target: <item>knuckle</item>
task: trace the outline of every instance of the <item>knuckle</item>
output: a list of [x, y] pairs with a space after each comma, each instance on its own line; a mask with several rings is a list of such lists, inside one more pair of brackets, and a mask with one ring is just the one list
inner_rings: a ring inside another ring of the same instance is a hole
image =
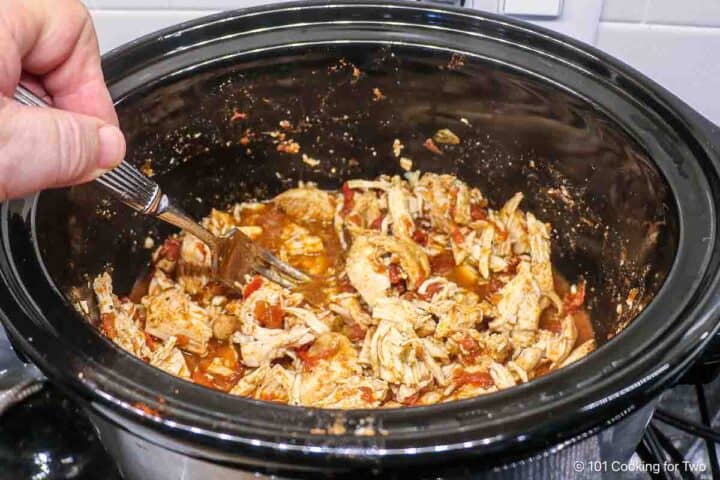
[[83, 129], [77, 120], [71, 115], [57, 115], [55, 118], [55, 124], [57, 143], [57, 169], [58, 181], [63, 180], [70, 180], [80, 178], [84, 173], [89, 163], [89, 156], [93, 153], [88, 146], [85, 138]]
[[78, 0], [73, 0], [74, 8], [73, 13], [73, 17], [75, 21], [79, 27], [77, 32], [82, 32], [92, 27], [92, 21], [90, 13], [86, 5]]

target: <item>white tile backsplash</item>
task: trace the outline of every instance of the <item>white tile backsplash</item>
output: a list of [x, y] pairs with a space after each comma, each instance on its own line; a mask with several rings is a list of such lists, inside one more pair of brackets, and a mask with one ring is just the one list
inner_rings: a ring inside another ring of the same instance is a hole
[[564, 0], [563, 9], [561, 14], [558, 18], [550, 20], [537, 20], [531, 17], [526, 18], [520, 17], [519, 18], [580, 40], [590, 44], [594, 43], [603, 4], [603, 0]]
[[205, 9], [209, 8], [211, 9], [228, 10], [263, 5], [263, 4], [272, 3], [260, 0], [204, 0], [200, 1], [196, 0], [169, 0], [171, 8], [194, 9]]
[[649, 0], [650, 2], [646, 14], [645, 20], [649, 23], [706, 26], [720, 26], [720, 0]]
[[633, 22], [638, 22], [643, 21], [646, 5], [649, 0], [604, 0], [604, 3], [601, 18], [602, 21]]
[[210, 10], [99, 10], [94, 9], [91, 13], [98, 36], [101, 51], [104, 52], [151, 32], [199, 17], [217, 12]]
[[[524, 19], [597, 46], [616, 56], [647, 74], [683, 98], [720, 125], [720, 89], [716, 88], [720, 74], [720, 63], [717, 59], [720, 48], [720, 0], [564, 0], [562, 12], [557, 19], [540, 19], [528, 17]], [[96, 24], [101, 49], [105, 51], [150, 32], [217, 11], [255, 6], [270, 3], [262, 0], [82, 0], [90, 9]], [[466, 7], [497, 13], [503, 0], [465, 0]]]
[[710, 28], [694, 28], [643, 24], [613, 23], [601, 23], [598, 31], [597, 46], [631, 65], [667, 88], [716, 123], [720, 124], [720, 98], [718, 86], [720, 75], [720, 62], [713, 60], [720, 51], [720, 29]]
[[475, 9], [493, 13], [498, 13], [498, 5], [500, 0], [471, 0], [467, 2], [466, 1], [466, 5], [470, 6]]
[[92, 9], [126, 9], [130, 10], [135, 9], [166, 9], [170, 7], [169, 0], [86, 0], [86, 4]]

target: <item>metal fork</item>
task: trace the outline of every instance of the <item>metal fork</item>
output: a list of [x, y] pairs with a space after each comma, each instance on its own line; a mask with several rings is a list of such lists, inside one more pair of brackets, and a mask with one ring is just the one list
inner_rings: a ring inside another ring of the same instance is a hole
[[[207, 245], [213, 253], [212, 269], [215, 276], [226, 285], [236, 289], [241, 288], [246, 275], [256, 273], [286, 288], [293, 288], [299, 283], [311, 280], [307, 275], [278, 259], [267, 250], [254, 243], [250, 238], [239, 230], [234, 229], [225, 236], [217, 237], [196, 222], [172, 202], [170, 198], [161, 191], [159, 185], [144, 175], [129, 163], [122, 161], [119, 166], [97, 178], [96, 182], [118, 199], [135, 210], [145, 215], [153, 216], [178, 227], [196, 236]], [[14, 95], [15, 100], [24, 105], [39, 107], [51, 107], [47, 103], [22, 86], [18, 86]]]

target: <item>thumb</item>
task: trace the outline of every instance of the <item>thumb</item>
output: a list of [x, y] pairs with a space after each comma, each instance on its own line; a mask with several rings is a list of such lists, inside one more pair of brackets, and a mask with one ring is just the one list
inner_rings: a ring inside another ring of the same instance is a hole
[[117, 165], [125, 155], [125, 140], [119, 129], [98, 119], [80, 114], [53, 109], [25, 107], [7, 99], [0, 99], [0, 200], [21, 196], [47, 188], [65, 186], [89, 181]]

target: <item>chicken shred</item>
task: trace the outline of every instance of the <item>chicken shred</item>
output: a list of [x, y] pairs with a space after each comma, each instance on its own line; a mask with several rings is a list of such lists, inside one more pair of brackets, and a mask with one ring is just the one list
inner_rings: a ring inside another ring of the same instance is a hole
[[291, 291], [260, 277], [247, 277], [242, 293], [231, 291], [210, 278], [210, 249], [197, 238], [183, 231], [155, 249], [149, 287], [138, 303], [114, 295], [111, 276], [104, 272], [92, 282], [100, 314], [99, 330], [122, 349], [167, 373], [239, 396], [296, 405], [338, 409], [379, 408], [433, 404], [486, 394], [526, 382], [585, 357], [597, 347], [589, 324], [580, 329], [577, 322], [589, 318], [573, 290], [566, 288], [552, 265], [552, 227], [521, 207], [523, 195], [517, 192], [497, 210], [491, 209], [481, 191], [452, 176], [408, 171], [404, 176], [348, 180], [340, 191], [324, 191], [307, 182], [268, 201], [237, 204], [227, 212], [213, 209], [203, 223], [216, 236], [239, 229], [289, 263], [316, 276], [312, 283]]

